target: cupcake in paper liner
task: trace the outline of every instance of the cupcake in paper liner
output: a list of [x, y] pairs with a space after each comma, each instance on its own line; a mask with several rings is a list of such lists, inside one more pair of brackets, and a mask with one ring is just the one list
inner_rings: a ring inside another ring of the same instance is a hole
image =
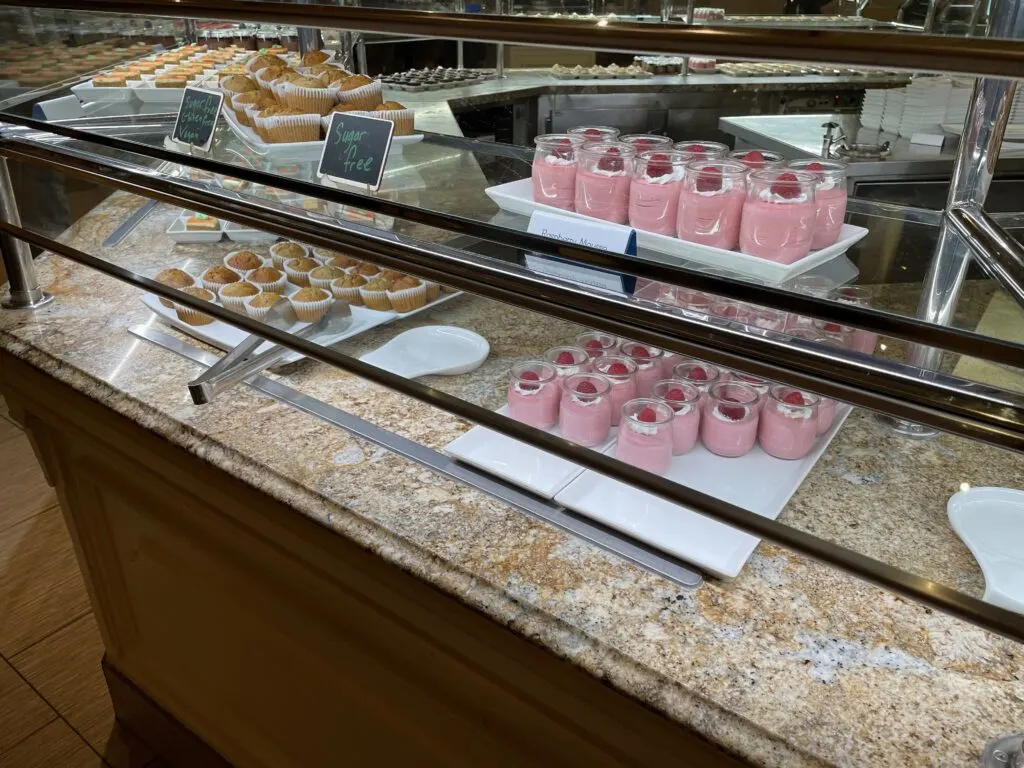
[[220, 291], [219, 297], [223, 305], [228, 309], [241, 314], [245, 314], [245, 301], [260, 294], [260, 290], [254, 285], [246, 281], [241, 281], [224, 286]]
[[[174, 304], [178, 319], [189, 325], [196, 326], [207, 325], [214, 322], [214, 318], [199, 311], [184, 305]], [[213, 292], [201, 287], [193, 286], [181, 289], [185, 293], [199, 299], [210, 302], [214, 300], [215, 296]]]
[[406, 313], [423, 307], [426, 303], [426, 285], [421, 281], [410, 276], [405, 276], [393, 282], [387, 290], [387, 296], [393, 308], [400, 313]]
[[246, 66], [249, 71], [257, 74], [264, 69], [269, 67], [282, 66], [284, 63], [282, 59], [275, 55], [267, 54], [261, 54], [254, 57], [247, 62]]
[[340, 84], [340, 82], [352, 76], [352, 73], [339, 67], [332, 66], [327, 64], [324, 64], [313, 67], [304, 68], [307, 76], [316, 77], [327, 86]]
[[286, 105], [307, 112], [323, 115], [330, 111], [337, 101], [336, 94], [336, 88], [325, 86], [318, 78], [306, 77], [301, 77], [284, 83], [280, 89], [279, 96]]
[[318, 321], [330, 308], [334, 300], [330, 291], [310, 286], [301, 289], [288, 298], [297, 316], [300, 321], [312, 323]]
[[430, 281], [424, 281], [426, 288], [426, 300], [428, 303], [439, 299], [441, 295], [441, 288], [438, 283]]
[[414, 134], [414, 111], [405, 107], [398, 102], [388, 101], [375, 108], [368, 116], [389, 120], [394, 123], [393, 136], [406, 136]]
[[234, 250], [224, 257], [223, 262], [225, 266], [242, 276], [251, 271], [266, 265], [266, 260], [250, 249]]
[[388, 281], [380, 278], [376, 278], [360, 287], [360, 296], [364, 305], [370, 309], [385, 311], [390, 311], [392, 307], [388, 294], [389, 285]]
[[223, 286], [232, 283], [240, 281], [242, 278], [237, 272], [224, 266], [215, 266], [206, 270], [201, 277], [202, 286], [216, 295]]
[[339, 100], [343, 103], [351, 104], [361, 109], [372, 110], [383, 102], [381, 83], [362, 75], [354, 75], [338, 83], [338, 92]]
[[341, 251], [314, 246], [312, 249], [312, 257], [322, 264], [339, 267], [343, 270], [361, 263]]
[[303, 54], [300, 61], [301, 65], [305, 67], [311, 67], [323, 64], [331, 59], [331, 55], [323, 50], [310, 50]]
[[[175, 268], [169, 268], [161, 271], [153, 278], [158, 282], [166, 286], [180, 290], [194, 286], [196, 281], [193, 277], [183, 270]], [[171, 301], [162, 297], [158, 299], [162, 305], [168, 308], [173, 309], [176, 305]]]
[[353, 306], [363, 306], [364, 303], [359, 289], [366, 284], [366, 279], [359, 275], [346, 274], [330, 282], [331, 290], [334, 296], [338, 300], [345, 301]]
[[286, 241], [273, 244], [270, 248], [270, 252], [273, 264], [278, 269], [283, 270], [285, 262], [292, 259], [309, 257], [309, 252], [306, 246], [293, 241]]
[[309, 272], [309, 282], [311, 286], [320, 288], [324, 290], [331, 291], [331, 284], [333, 280], [345, 276], [344, 270], [337, 267], [325, 265], [321, 265]]
[[260, 110], [277, 104], [276, 100], [272, 95], [260, 90], [237, 94], [231, 97], [231, 107], [240, 124], [252, 128], [252, 111]]
[[310, 272], [321, 265], [312, 258], [299, 258], [291, 259], [285, 262], [284, 268], [288, 281], [301, 287], [310, 286], [309, 277]]
[[273, 306], [280, 301], [285, 300], [284, 296], [279, 293], [267, 291], [259, 293], [253, 296], [247, 297], [244, 301], [244, 306], [246, 314], [251, 318], [256, 320], [263, 321]]
[[267, 67], [258, 72], [255, 76], [258, 87], [265, 92], [273, 92], [273, 84], [275, 80], [291, 70], [279, 61], [277, 65]]
[[262, 292], [266, 292], [283, 294], [287, 282], [285, 274], [280, 270], [273, 267], [265, 266], [247, 273], [245, 277], [246, 281], [258, 288]]
[[320, 114], [305, 113], [301, 110], [284, 106], [265, 109], [257, 115], [256, 122], [257, 127], [261, 129], [267, 140], [272, 143], [292, 143], [316, 141], [320, 139]]

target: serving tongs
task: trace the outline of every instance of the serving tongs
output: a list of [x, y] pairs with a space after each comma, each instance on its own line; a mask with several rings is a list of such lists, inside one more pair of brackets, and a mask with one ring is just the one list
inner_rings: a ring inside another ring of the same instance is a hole
[[[252, 354], [266, 339], [256, 334], [251, 334], [199, 377], [187, 385], [194, 403], [198, 405], [210, 403], [216, 396], [249, 377], [259, 373], [278, 362], [291, 351], [286, 347], [274, 344], [270, 349], [257, 355]], [[346, 302], [336, 301], [320, 320], [292, 334], [296, 337], [313, 341], [316, 337], [344, 332], [352, 323], [351, 310]], [[289, 301], [280, 301], [271, 308], [263, 321], [269, 325], [280, 330], [288, 329], [300, 321]]]

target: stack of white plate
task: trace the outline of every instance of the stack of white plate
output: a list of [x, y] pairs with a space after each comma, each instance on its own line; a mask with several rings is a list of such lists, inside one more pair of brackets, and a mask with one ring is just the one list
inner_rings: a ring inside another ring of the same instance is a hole
[[860, 113], [860, 123], [863, 128], [875, 130], [880, 129], [886, 105], [887, 95], [892, 89], [868, 89], [865, 93]]
[[970, 100], [973, 90], [973, 80], [957, 79], [953, 80], [944, 118], [943, 123], [960, 125], [965, 122]]
[[906, 88], [901, 88], [891, 90], [886, 97], [885, 107], [881, 122], [881, 129], [886, 132], [893, 133], [898, 133], [903, 116], [906, 92]]
[[918, 76], [904, 90], [903, 108], [897, 132], [902, 136], [909, 136], [919, 132], [940, 132], [942, 123], [945, 117], [952, 87], [952, 79], [942, 76]]

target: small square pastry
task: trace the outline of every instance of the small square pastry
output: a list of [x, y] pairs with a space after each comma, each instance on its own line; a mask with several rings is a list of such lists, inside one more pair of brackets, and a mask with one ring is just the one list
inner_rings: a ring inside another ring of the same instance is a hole
[[92, 83], [94, 87], [126, 87], [126, 77], [110, 74], [106, 75], [100, 75], [93, 78]]
[[185, 225], [186, 231], [203, 231], [207, 232], [219, 230], [219, 220], [204, 214], [197, 214], [187, 218]]
[[163, 75], [155, 77], [154, 82], [154, 87], [161, 88], [185, 88], [187, 84], [187, 78], [183, 75]]

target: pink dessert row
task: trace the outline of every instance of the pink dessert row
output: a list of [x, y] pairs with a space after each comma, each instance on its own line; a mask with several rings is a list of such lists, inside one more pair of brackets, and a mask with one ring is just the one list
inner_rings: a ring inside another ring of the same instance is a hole
[[532, 176], [533, 201], [641, 230], [728, 250], [790, 265], [813, 251], [837, 242], [847, 207], [846, 166], [842, 162], [823, 160], [786, 161], [778, 154], [756, 149], [728, 153], [727, 146], [711, 142], [681, 142], [674, 145], [664, 136], [618, 136], [614, 128], [590, 127], [537, 137]]

